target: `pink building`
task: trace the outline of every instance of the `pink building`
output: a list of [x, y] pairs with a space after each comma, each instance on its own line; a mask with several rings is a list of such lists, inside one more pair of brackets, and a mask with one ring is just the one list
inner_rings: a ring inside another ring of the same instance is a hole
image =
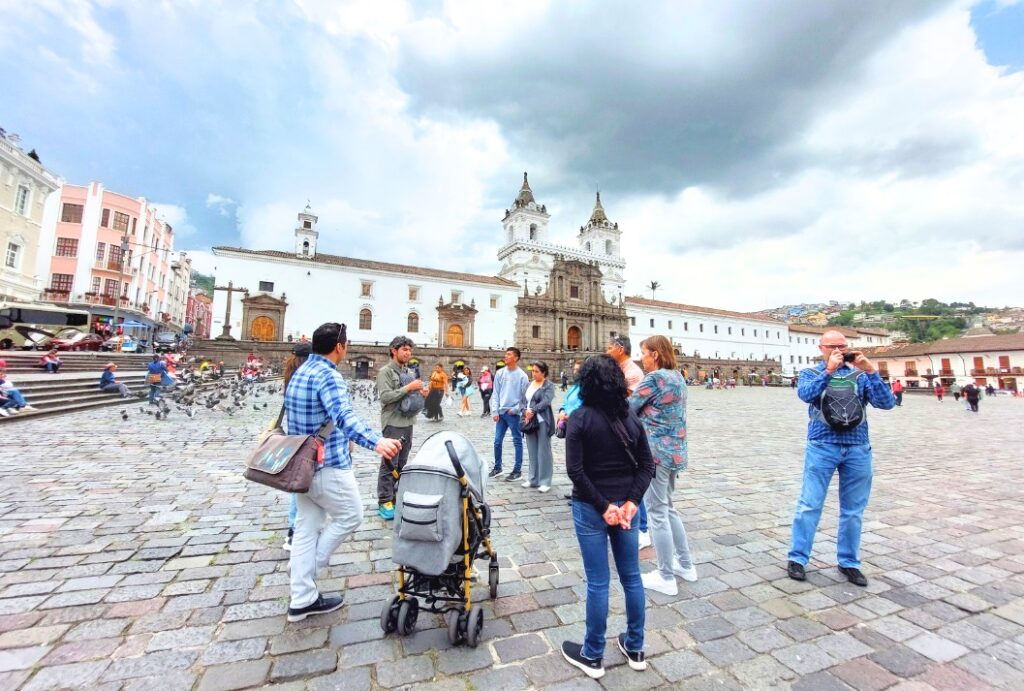
[[59, 207], [55, 218], [42, 229], [42, 251], [51, 253], [50, 268], [42, 299], [55, 302], [93, 305], [94, 326], [111, 322], [116, 308], [120, 311], [120, 319], [137, 321], [155, 328], [169, 328], [179, 332], [183, 324], [187, 291], [174, 290], [177, 258], [173, 254], [173, 228], [158, 218], [158, 211], [143, 198], [132, 198], [106, 190], [100, 183], [92, 182], [87, 187], [66, 185], [61, 190]]
[[193, 338], [210, 339], [210, 330], [212, 319], [212, 299], [201, 290], [197, 292], [190, 291], [186, 311], [186, 323], [192, 326], [193, 330], [192, 334]]

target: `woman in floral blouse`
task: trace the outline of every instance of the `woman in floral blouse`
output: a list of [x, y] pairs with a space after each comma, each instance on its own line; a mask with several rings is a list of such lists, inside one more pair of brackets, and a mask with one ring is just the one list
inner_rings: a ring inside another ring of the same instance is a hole
[[677, 477], [687, 466], [686, 413], [687, 387], [677, 367], [673, 347], [665, 336], [655, 335], [641, 342], [641, 363], [646, 375], [629, 399], [629, 405], [638, 415], [646, 430], [656, 466], [656, 473], [644, 497], [653, 544], [657, 555], [657, 569], [642, 576], [644, 587], [669, 595], [677, 595], [676, 575], [690, 582], [697, 581], [697, 573], [690, 555], [685, 528], [672, 502]]

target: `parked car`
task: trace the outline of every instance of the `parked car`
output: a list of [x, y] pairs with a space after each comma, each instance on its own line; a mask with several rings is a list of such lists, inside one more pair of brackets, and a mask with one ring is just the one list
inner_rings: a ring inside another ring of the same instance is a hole
[[121, 352], [129, 352], [133, 353], [142, 351], [139, 341], [130, 336], [120, 337], [122, 336], [115, 336], [105, 341], [102, 345], [102, 350], [107, 351], [112, 351], [117, 350], [118, 344], [123, 338], [123, 342], [120, 347]]
[[178, 348], [179, 340], [175, 333], [168, 331], [163, 331], [156, 334], [153, 340], [153, 352], [159, 353], [177, 352]]
[[55, 348], [60, 351], [99, 351], [104, 342], [104, 338], [94, 333], [76, 332], [73, 334], [61, 335], [50, 340], [48, 348]]

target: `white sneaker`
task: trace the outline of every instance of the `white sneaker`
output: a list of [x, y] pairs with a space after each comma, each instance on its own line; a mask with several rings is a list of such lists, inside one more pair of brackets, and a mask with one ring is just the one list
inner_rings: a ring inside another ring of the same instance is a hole
[[521, 487], [526, 488], [530, 488], [531, 484], [529, 480], [527, 480], [521, 483]]
[[20, 414], [21, 410], [17, 408], [9, 408], [11, 409], [6, 409], [9, 415], [16, 415]]
[[652, 545], [651, 536], [650, 538], [649, 532], [644, 532], [640, 531], [638, 538], [639, 549], [643, 549]]
[[644, 588], [656, 591], [670, 596], [674, 596], [678, 594], [678, 589], [677, 584], [674, 578], [667, 579], [662, 577], [660, 573], [656, 570], [651, 572], [643, 574], [641, 577]]
[[34, 411], [38, 409], [34, 406], [29, 404], [25, 404], [27, 405], [23, 406], [22, 410], [27, 411]]
[[695, 566], [694, 564], [687, 568], [683, 568], [677, 561], [673, 566], [673, 573], [677, 576], [688, 582], [696, 582], [698, 578]]
[[10, 416], [10, 412], [9, 410], [4, 408], [0, 408], [0, 417], [8, 417]]
[[544, 493], [548, 492], [551, 489], [549, 485], [541, 485], [538, 489], [539, 492]]

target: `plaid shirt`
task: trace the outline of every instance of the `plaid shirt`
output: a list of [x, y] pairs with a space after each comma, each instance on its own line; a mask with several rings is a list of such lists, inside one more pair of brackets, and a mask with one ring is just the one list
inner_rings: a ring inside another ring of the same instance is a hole
[[[808, 440], [840, 445], [860, 445], [869, 443], [866, 413], [863, 422], [853, 429], [845, 432], [837, 432], [819, 418], [818, 404], [831, 376], [825, 372], [825, 362], [820, 362], [815, 367], [802, 370], [799, 375], [798, 392], [799, 398], [809, 405]], [[887, 410], [895, 407], [895, 398], [889, 386], [884, 382], [877, 372], [865, 373], [857, 378], [858, 395], [876, 408]], [[836, 370], [837, 375], [852, 372], [854, 368], [844, 364]]]
[[290, 380], [285, 396], [285, 405], [288, 433], [292, 435], [314, 435], [329, 418], [334, 420], [335, 426], [325, 445], [324, 466], [345, 469], [351, 468], [352, 462], [347, 441], [351, 440], [370, 450], [374, 450], [380, 439], [353, 411], [344, 380], [334, 364], [321, 355], [311, 354]]

